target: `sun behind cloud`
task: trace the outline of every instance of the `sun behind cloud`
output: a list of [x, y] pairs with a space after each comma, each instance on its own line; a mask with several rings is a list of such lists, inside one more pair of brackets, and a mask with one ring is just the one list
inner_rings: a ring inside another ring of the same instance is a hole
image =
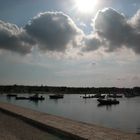
[[91, 13], [92, 13], [96, 7], [98, 2], [97, 0], [75, 0], [75, 2], [77, 10], [81, 12], [82, 13], [88, 13], [86, 14]]

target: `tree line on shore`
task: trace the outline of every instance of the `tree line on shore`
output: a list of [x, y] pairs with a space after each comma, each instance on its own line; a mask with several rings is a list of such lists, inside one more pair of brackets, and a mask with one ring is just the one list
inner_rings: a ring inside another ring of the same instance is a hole
[[44, 85], [38, 86], [34, 86], [18, 85], [0, 85], [0, 94], [5, 93], [47, 93], [45, 94], [50, 93], [54, 93], [71, 94], [99, 94], [97, 93], [104, 94], [128, 94], [126, 93], [140, 95], [140, 87], [126, 88], [110, 87], [97, 87], [99, 88], [95, 87], [64, 87], [48, 86], [42, 86]]

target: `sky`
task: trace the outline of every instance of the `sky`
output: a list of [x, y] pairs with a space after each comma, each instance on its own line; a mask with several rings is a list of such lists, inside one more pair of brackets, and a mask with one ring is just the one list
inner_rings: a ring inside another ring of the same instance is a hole
[[24, 85], [37, 85], [81, 87], [131, 87], [140, 86], [140, 9], [140, 0], [61, 0], [0, 0], [0, 85], [7, 85], [17, 84]]

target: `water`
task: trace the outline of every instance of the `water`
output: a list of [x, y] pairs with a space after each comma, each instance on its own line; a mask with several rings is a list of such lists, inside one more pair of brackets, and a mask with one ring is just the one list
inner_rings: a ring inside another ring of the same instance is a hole
[[[109, 106], [98, 106], [98, 103], [96, 99], [84, 99], [80, 97], [82, 95], [76, 95], [73, 94], [69, 95], [64, 95], [64, 99], [53, 100], [55, 99], [49, 99], [49, 95], [42, 95], [46, 97], [44, 101], [35, 102], [26, 100], [15, 100], [13, 96], [10, 100], [5, 96], [7, 95], [0, 95], [0, 101], [8, 102], [21, 106], [33, 109], [39, 111], [61, 116], [75, 120], [103, 126], [117, 129], [122, 130], [128, 132], [136, 133], [140, 133], [140, 97], [130, 98], [129, 99], [125, 98], [119, 99], [120, 103], [121, 104]], [[26, 94], [22, 95], [20, 96], [25, 96], [25, 95]]]

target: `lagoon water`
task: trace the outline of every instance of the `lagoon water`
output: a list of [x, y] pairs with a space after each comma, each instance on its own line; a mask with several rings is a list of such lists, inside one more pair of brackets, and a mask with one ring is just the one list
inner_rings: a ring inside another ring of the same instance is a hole
[[[107, 106], [98, 106], [98, 104], [97, 99], [84, 99], [80, 97], [83, 95], [76, 95], [72, 94], [68, 95], [66, 94], [63, 99], [53, 100], [55, 99], [49, 99], [49, 97], [47, 94], [43, 95], [45, 98], [45, 100], [36, 102], [25, 100], [15, 100], [15, 98], [14, 97], [8, 98], [3, 94], [4, 95], [0, 95], [0, 101], [7, 102], [21, 106], [33, 109], [39, 111], [48, 113], [68, 118], [75, 120], [99, 125], [116, 129], [122, 130], [127, 132], [140, 133], [140, 97], [128, 98], [122, 97], [124, 98], [118, 99], [121, 103], [117, 105]], [[27, 94], [20, 94], [20, 96], [30, 96]]]

